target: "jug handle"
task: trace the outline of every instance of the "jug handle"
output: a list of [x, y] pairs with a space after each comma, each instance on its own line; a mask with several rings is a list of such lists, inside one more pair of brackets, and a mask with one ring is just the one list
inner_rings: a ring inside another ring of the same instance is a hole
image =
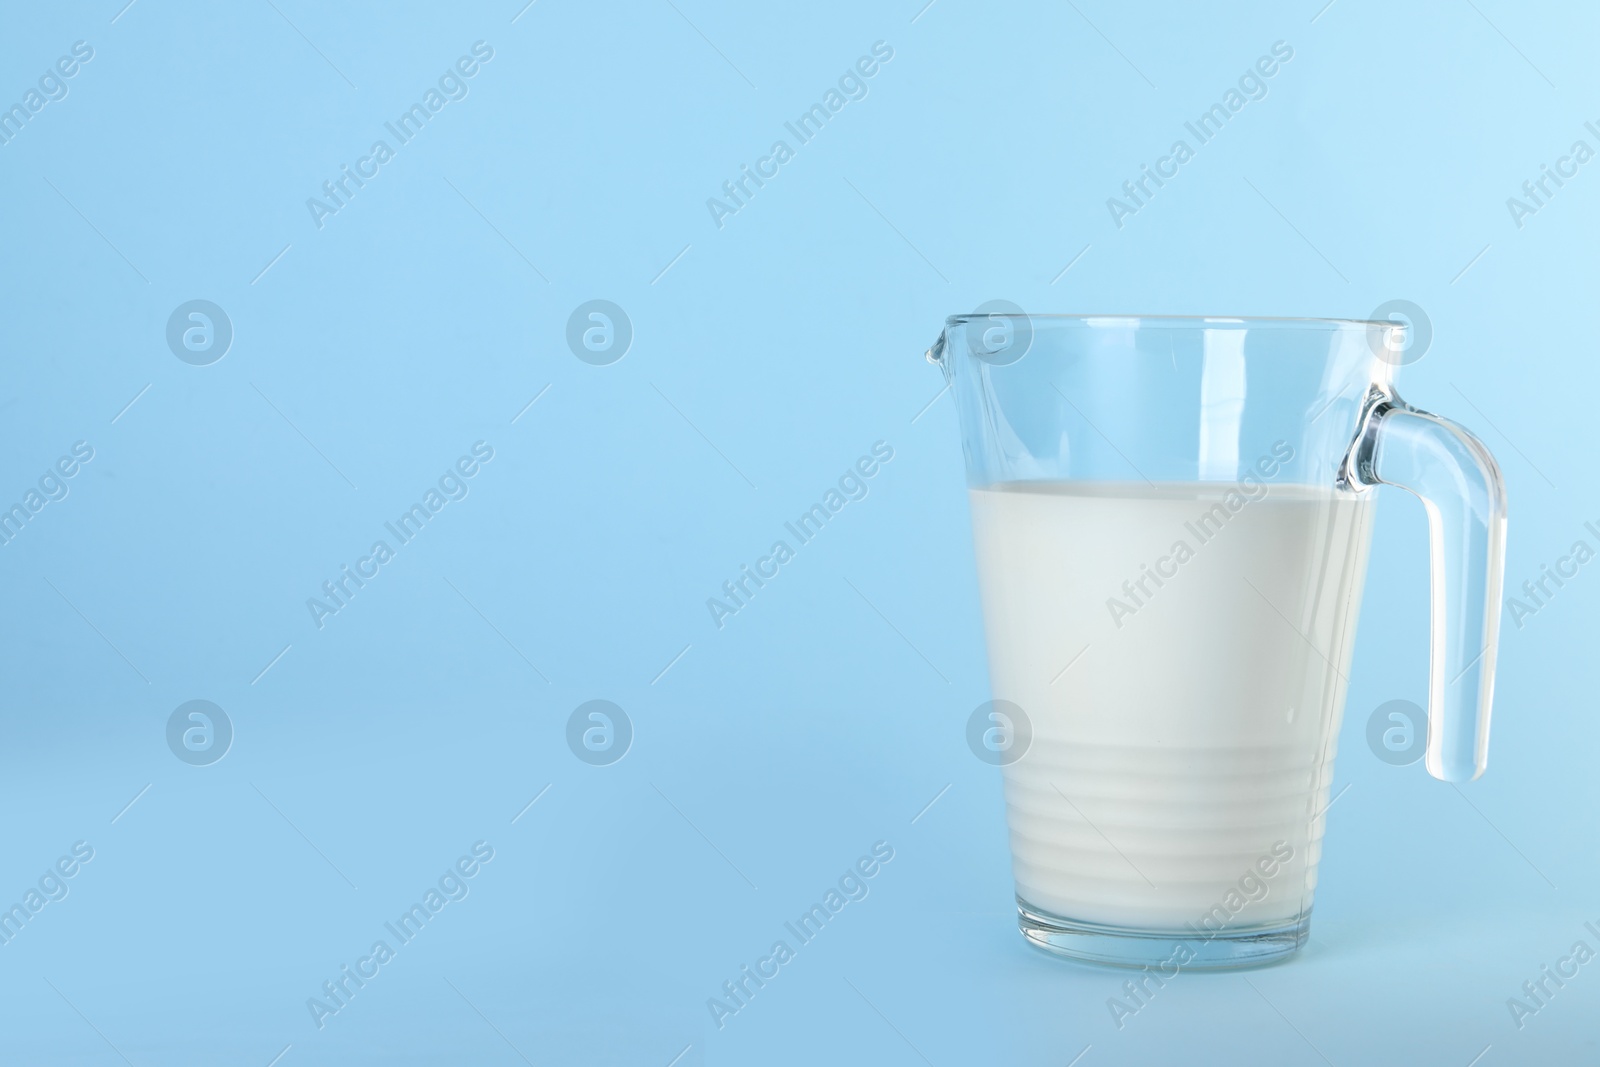
[[1486, 766], [1503, 583], [1507, 499], [1501, 472], [1491, 453], [1474, 435], [1453, 422], [1407, 404], [1395, 394], [1374, 388], [1368, 395], [1365, 414], [1340, 479], [1358, 486], [1393, 485], [1412, 493], [1424, 504], [1428, 519], [1430, 546], [1430, 656], [1427, 740], [1424, 761], [1429, 775], [1447, 782], [1467, 781], [1480, 777]]

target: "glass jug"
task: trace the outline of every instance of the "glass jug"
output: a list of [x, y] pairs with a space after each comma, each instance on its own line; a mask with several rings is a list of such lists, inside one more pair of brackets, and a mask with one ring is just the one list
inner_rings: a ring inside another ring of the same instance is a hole
[[1470, 432], [1402, 401], [1391, 384], [1406, 339], [1404, 323], [1343, 320], [1031, 315], [1012, 310], [953, 316], [927, 356], [942, 368], [959, 408], [994, 701], [983, 708], [984, 738], [1002, 769], [1021, 930], [1032, 944], [1076, 959], [1168, 969], [1222, 968], [1268, 962], [1295, 953], [1306, 937], [1364, 572], [1376, 484], [1398, 485], [1421, 499], [1428, 515], [1431, 557], [1431, 629], [1426, 770], [1445, 782], [1472, 780], [1485, 769], [1503, 572], [1505, 492], [1494, 458]]

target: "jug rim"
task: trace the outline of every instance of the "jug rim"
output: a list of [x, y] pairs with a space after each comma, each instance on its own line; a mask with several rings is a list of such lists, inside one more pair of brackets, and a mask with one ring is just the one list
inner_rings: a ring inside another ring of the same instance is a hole
[[[1042, 320], [1091, 328], [1145, 325], [1161, 328], [1284, 328], [1293, 327], [1406, 329], [1409, 324], [1399, 319], [1375, 320], [1316, 317], [1180, 315], [1049, 313], [1023, 312], [1022, 316], [1031, 321]], [[961, 313], [948, 316], [944, 322], [948, 328], [993, 315], [1017, 315], [1013, 312], [994, 311]]]

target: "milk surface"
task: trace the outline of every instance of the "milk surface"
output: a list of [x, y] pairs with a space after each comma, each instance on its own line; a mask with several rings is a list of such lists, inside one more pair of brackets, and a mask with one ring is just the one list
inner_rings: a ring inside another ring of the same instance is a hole
[[1310, 907], [1366, 557], [1371, 499], [1312, 487], [1202, 483], [1026, 482], [972, 489], [971, 504], [994, 697], [1018, 704], [1032, 724], [1027, 754], [1003, 769], [1017, 893], [1031, 907], [1067, 919], [1156, 930], [1253, 926], [1294, 920]]

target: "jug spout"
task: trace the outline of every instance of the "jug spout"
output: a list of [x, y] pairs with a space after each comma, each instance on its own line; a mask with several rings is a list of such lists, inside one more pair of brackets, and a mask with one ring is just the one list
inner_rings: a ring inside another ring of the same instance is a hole
[[942, 331], [936, 340], [925, 352], [925, 357], [929, 363], [939, 366], [943, 372], [947, 382], [950, 380], [952, 371], [945, 357], [947, 345], [948, 329]]

